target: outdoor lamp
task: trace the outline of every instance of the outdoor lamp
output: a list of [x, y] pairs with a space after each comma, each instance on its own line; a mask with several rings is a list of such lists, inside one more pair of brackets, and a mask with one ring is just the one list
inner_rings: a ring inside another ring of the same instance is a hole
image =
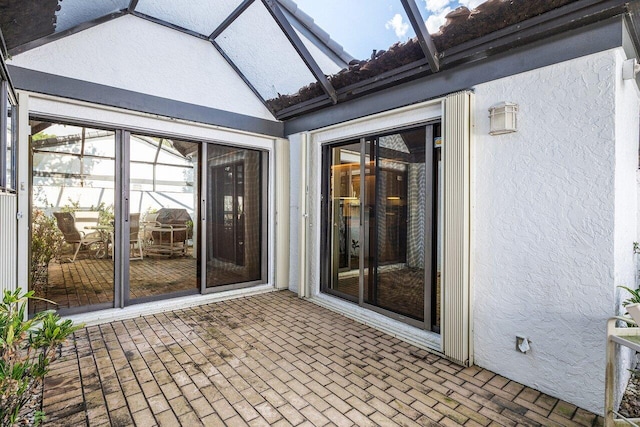
[[504, 102], [489, 108], [490, 128], [490, 135], [497, 135], [515, 132], [517, 131], [517, 120], [518, 104], [508, 102]]

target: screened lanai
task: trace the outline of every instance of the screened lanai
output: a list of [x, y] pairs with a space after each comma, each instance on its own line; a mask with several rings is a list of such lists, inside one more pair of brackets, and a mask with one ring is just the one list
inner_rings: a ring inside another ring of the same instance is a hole
[[[116, 186], [116, 147], [114, 131], [33, 120], [30, 124], [35, 131], [32, 137], [32, 275], [33, 288], [38, 296], [53, 301], [58, 309], [74, 309], [85, 306], [112, 306], [114, 302]], [[195, 254], [197, 227], [198, 144], [141, 135], [130, 135], [128, 155], [131, 173], [128, 181], [129, 227], [129, 293], [132, 300], [168, 294], [178, 295], [196, 291], [197, 267]], [[35, 311], [50, 306], [42, 300], [30, 308]]]
[[[32, 137], [32, 287], [37, 296], [56, 304], [40, 301], [31, 306], [32, 311], [49, 308], [71, 311], [111, 307], [115, 303], [117, 269], [122, 264], [126, 270], [127, 284], [122, 290], [132, 302], [198, 293], [201, 267], [207, 272], [207, 287], [217, 287], [262, 280], [262, 219], [260, 187], [262, 166], [261, 152], [211, 144], [208, 151], [207, 170], [202, 178], [201, 144], [174, 139], [127, 133], [127, 146], [117, 145], [124, 136], [115, 131], [34, 120], [30, 124], [37, 131]], [[210, 215], [204, 240], [207, 251], [199, 250], [200, 235], [199, 220], [203, 208]], [[202, 179], [215, 195], [202, 205]], [[128, 178], [116, 177], [123, 163], [127, 165]], [[117, 234], [122, 225], [116, 220], [124, 214], [127, 231]], [[115, 196], [122, 191], [128, 194], [122, 199]]]
[[[37, 2], [33, 1], [9, 0], [0, 20], [8, 54], [28, 58], [41, 47], [110, 22], [121, 20], [129, 27], [131, 17], [170, 29], [193, 39], [190, 43], [185, 39], [179, 43], [198, 45], [200, 77], [209, 80], [218, 67], [214, 59], [221, 57], [270, 114], [270, 119], [286, 121], [367, 95], [401, 83], [438, 74], [464, 64], [480, 61], [563, 29], [576, 27], [580, 19], [601, 20], [615, 15], [625, 8], [622, 1], [596, 12], [589, 9], [593, 3], [574, 0], [557, 0], [540, 2], [491, 0], [474, 2], [471, 10], [463, 5], [454, 10], [443, 6], [425, 5], [420, 0], [389, 0], [385, 2], [388, 20], [376, 23], [374, 14], [364, 9], [357, 12], [363, 16], [354, 20], [352, 5], [345, 4], [346, 13], [330, 9], [323, 16], [311, 17], [292, 0], [227, 0], [216, 2], [214, 8], [208, 0], [181, 2], [142, 0], [103, 0], [88, 2], [74, 0]], [[27, 61], [10, 64], [16, 79], [33, 85], [36, 76], [19, 68], [25, 67], [45, 73], [59, 74], [58, 66]], [[314, 128], [308, 121], [298, 120], [286, 125], [292, 129]], [[59, 70], [68, 77], [77, 78], [83, 73]], [[571, 24], [556, 18], [576, 14]], [[93, 96], [71, 92], [67, 96], [84, 98]], [[324, 29], [328, 27], [341, 29], [330, 36]], [[228, 124], [226, 118], [216, 118], [216, 124]], [[177, 55], [173, 46], [164, 55]], [[631, 14], [632, 28], [639, 26]], [[139, 105], [144, 111], [155, 107]], [[349, 46], [338, 43], [346, 40]]]

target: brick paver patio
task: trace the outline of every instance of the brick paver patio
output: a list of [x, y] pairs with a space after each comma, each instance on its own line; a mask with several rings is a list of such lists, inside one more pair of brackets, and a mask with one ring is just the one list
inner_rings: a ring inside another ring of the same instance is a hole
[[371, 328], [298, 298], [292, 292], [282, 291], [172, 312], [85, 328], [64, 348], [62, 357], [54, 363], [45, 383], [44, 409], [48, 416], [47, 425], [173, 426], [177, 425], [282, 426], [454, 425], [475, 426], [590, 426], [602, 424], [602, 418], [478, 367], [464, 368]]

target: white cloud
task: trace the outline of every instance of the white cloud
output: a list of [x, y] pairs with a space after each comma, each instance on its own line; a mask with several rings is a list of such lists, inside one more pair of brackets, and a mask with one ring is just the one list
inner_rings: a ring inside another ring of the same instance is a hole
[[428, 32], [432, 34], [438, 32], [440, 27], [445, 24], [446, 20], [445, 16], [452, 11], [450, 7], [446, 7], [437, 13], [431, 14], [425, 22]]
[[[426, 4], [426, 9], [431, 12], [439, 12], [442, 10], [450, 4], [451, 0], [425, 0]], [[459, 2], [462, 3], [462, 1]]]
[[394, 17], [385, 24], [385, 29], [393, 29], [397, 37], [401, 38], [405, 36], [409, 28], [409, 24], [403, 21], [403, 17], [399, 14], [395, 14]]
[[462, 6], [465, 6], [470, 9], [470, 10], [475, 8], [479, 5], [485, 2], [487, 0], [459, 0], [459, 4]]

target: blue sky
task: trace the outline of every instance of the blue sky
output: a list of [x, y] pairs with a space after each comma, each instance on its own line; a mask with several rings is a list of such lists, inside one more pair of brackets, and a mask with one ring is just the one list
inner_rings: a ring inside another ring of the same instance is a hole
[[[408, 21], [400, 0], [294, 0], [302, 10], [312, 17], [319, 26], [329, 33], [332, 38], [343, 46], [347, 52], [359, 59], [369, 58], [373, 49], [379, 50], [386, 49], [396, 42], [400, 41], [404, 42], [415, 35]], [[486, 0], [415, 0], [421, 10], [428, 29], [434, 34], [445, 21], [444, 16], [459, 6], [464, 5], [471, 9]]]

